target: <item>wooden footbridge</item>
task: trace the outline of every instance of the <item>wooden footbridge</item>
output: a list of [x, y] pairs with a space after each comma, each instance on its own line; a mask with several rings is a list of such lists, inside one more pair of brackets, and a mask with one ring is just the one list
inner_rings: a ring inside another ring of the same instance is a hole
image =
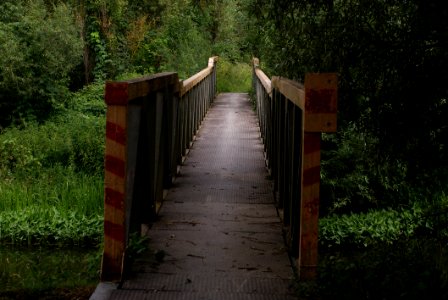
[[[269, 78], [260, 70], [258, 60], [254, 58], [253, 87], [255, 92], [256, 112], [248, 94], [227, 93], [216, 95], [216, 71], [217, 57], [209, 58], [208, 67], [187, 80], [179, 81], [177, 73], [163, 73], [135, 80], [106, 83], [107, 117], [105, 167], [104, 248], [100, 284], [90, 299], [295, 299], [294, 280], [312, 280], [317, 275], [317, 261], [321, 132], [332, 132], [336, 130], [337, 79], [335, 74], [306, 74], [304, 85], [279, 77]], [[134, 236], [148, 236], [148, 250], [131, 263]]]

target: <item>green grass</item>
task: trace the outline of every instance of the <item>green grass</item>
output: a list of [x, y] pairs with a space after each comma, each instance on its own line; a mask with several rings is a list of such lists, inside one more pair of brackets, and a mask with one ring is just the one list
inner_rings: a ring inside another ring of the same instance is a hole
[[435, 299], [446, 299], [448, 295], [448, 252], [446, 246], [448, 242], [448, 199], [444, 196], [437, 200], [437, 206], [432, 206], [416, 203], [413, 208], [398, 211], [392, 210], [379, 210], [363, 213], [328, 216], [320, 219], [319, 225], [319, 258], [318, 277], [315, 282], [307, 283], [298, 283], [298, 290], [301, 296], [307, 299], [418, 299], [427, 298], [429, 294]]
[[73, 169], [62, 167], [57, 167], [50, 169], [46, 169], [36, 177], [16, 179], [0, 182], [0, 243], [20, 245], [76, 245], [80, 246], [91, 245], [95, 246], [100, 243], [102, 235], [103, 189], [103, 180], [101, 176], [95, 176], [77, 173]]
[[94, 84], [75, 94], [66, 104], [66, 108], [42, 124], [33, 123], [21, 128], [9, 128], [0, 133], [0, 244], [31, 245], [49, 246], [74, 245], [83, 246], [87, 244], [96, 246], [101, 240], [102, 232], [103, 198], [103, 171], [105, 128], [105, 106], [103, 98], [104, 84]]
[[250, 93], [252, 86], [252, 69], [249, 64], [237, 62], [238, 63], [232, 63], [225, 59], [220, 59], [217, 64], [217, 88], [218, 92], [237, 92]]
[[103, 171], [105, 128], [104, 84], [98, 83], [89, 86], [73, 95], [58, 112], [43, 123], [28, 123], [19, 128], [8, 128], [0, 133], [0, 299], [33, 299], [37, 298], [54, 299], [79, 299], [88, 297], [98, 280], [98, 271], [100, 267], [101, 247], [103, 232], [103, 208], [104, 186]]

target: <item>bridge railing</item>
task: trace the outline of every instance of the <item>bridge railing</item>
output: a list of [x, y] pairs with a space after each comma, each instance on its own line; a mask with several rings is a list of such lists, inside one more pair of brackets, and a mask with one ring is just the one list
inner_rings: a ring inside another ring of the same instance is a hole
[[217, 57], [211, 57], [207, 67], [187, 80], [179, 81], [177, 73], [162, 73], [132, 80], [106, 83], [105, 101], [107, 105], [106, 126], [104, 219], [104, 247], [101, 271], [101, 281], [120, 281], [126, 266], [126, 253], [131, 232], [141, 232], [142, 225], [150, 223], [158, 213], [166, 191], [172, 183], [173, 177], [178, 173], [178, 168], [187, 152], [204, 116], [216, 93], [216, 67]]
[[292, 255], [297, 258], [297, 268], [300, 279], [312, 279], [316, 277], [318, 257], [318, 222], [320, 178], [320, 145], [322, 132], [335, 132], [337, 123], [337, 75], [333, 73], [314, 73], [306, 74], [304, 85], [282, 77], [273, 77], [271, 81], [260, 68], [258, 59], [253, 58], [253, 86], [256, 96], [257, 111], [259, 119], [261, 134], [265, 147], [266, 164], [274, 183], [277, 205], [282, 218], [287, 244]]

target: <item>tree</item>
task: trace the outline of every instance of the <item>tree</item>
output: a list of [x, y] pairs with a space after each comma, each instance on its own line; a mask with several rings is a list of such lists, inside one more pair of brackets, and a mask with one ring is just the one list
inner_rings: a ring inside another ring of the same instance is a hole
[[7, 125], [22, 116], [31, 115], [39, 116], [47, 114], [49, 110], [53, 109], [62, 104], [68, 91], [69, 75], [82, 58], [81, 49], [82, 45], [71, 15], [70, 8], [63, 3], [53, 7], [52, 11], [47, 10], [43, 1], [4, 1], [0, 6], [3, 13], [0, 19], [0, 70], [0, 126]]
[[[448, 9], [441, 0], [424, 1], [418, 0], [407, 1], [331, 0], [314, 1], [306, 0], [287, 1], [283, 0], [249, 0], [247, 4], [257, 21], [256, 25], [259, 36], [256, 50], [270, 73], [301, 80], [306, 72], [338, 72], [340, 80], [339, 107], [339, 134], [324, 144], [340, 154], [345, 145], [351, 145], [352, 154], [363, 158], [366, 164], [353, 166], [351, 170], [344, 169], [344, 174], [336, 174], [338, 168], [326, 165], [327, 175], [338, 186], [348, 174], [357, 174], [358, 178], [367, 178], [352, 189], [354, 202], [385, 206], [405, 204], [409, 201], [409, 191], [421, 188], [418, 193], [429, 195], [446, 190], [448, 183], [446, 145], [448, 138], [448, 128], [446, 119], [448, 108], [447, 72], [439, 72], [448, 68]], [[352, 147], [360, 142], [367, 143], [365, 147]], [[334, 196], [333, 201], [344, 198], [344, 194]], [[407, 183], [408, 191], [403, 193], [403, 182]], [[365, 190], [370, 198], [364, 198]]]

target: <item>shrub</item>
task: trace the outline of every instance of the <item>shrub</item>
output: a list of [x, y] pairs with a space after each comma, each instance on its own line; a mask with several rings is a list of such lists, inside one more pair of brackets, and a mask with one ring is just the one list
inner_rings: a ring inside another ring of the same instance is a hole
[[429, 297], [433, 299], [446, 299], [448, 295], [448, 273], [446, 267], [448, 263], [448, 253], [444, 242], [430, 238], [405, 238], [389, 243], [380, 243], [370, 248], [359, 251], [331, 252], [321, 255], [321, 260], [319, 264], [318, 279], [316, 283], [319, 299], [421, 299]]
[[250, 65], [243, 63], [232, 63], [224, 58], [220, 58], [217, 67], [217, 86], [218, 92], [244, 92], [248, 93], [251, 91], [252, 77], [252, 70]]
[[7, 125], [22, 116], [32, 115], [40, 117], [47, 117], [49, 111], [61, 105], [61, 101], [68, 96], [69, 73], [82, 61], [82, 45], [69, 7], [62, 3], [55, 5], [50, 13], [46, 8], [43, 0], [17, 2], [7, 1], [0, 4], [2, 12], [6, 10], [0, 19], [0, 71], [0, 106], [1, 110], [0, 119], [0, 125]]
[[346, 215], [338, 216], [336, 215], [320, 219], [319, 228], [320, 232], [319, 234], [320, 244], [325, 249], [334, 247], [346, 249], [355, 248], [363, 248], [381, 243], [385, 243], [390, 244], [399, 239], [405, 237], [409, 237], [413, 235], [415, 230], [421, 223], [421, 211], [416, 209], [415, 211], [399, 211], [388, 210], [372, 211], [368, 213]]

